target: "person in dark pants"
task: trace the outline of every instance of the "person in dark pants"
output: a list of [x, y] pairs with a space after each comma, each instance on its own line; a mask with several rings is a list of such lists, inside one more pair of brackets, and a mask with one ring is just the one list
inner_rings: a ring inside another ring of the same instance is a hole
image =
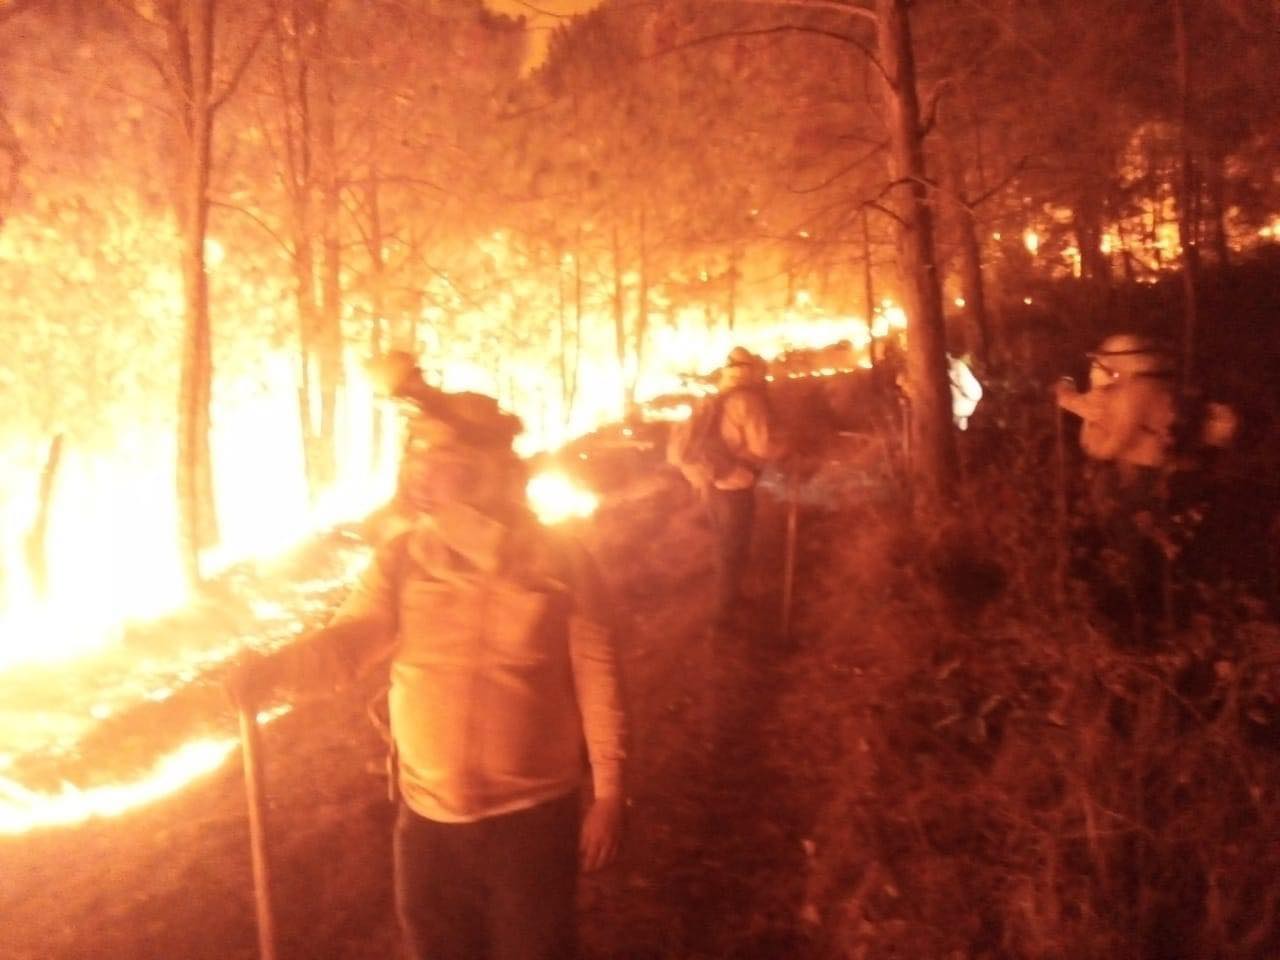
[[749, 562], [755, 510], [755, 485], [749, 488], [724, 490], [714, 487], [708, 492], [708, 514], [715, 542], [715, 563], [716, 575], [715, 622], [717, 627], [728, 627], [742, 607], [742, 585]]
[[721, 398], [720, 437], [732, 461], [727, 469], [718, 473], [707, 491], [708, 514], [715, 539], [717, 577], [716, 598], [712, 629], [717, 632], [730, 630], [742, 615], [742, 585], [749, 561], [755, 510], [755, 486], [764, 464], [781, 458], [785, 450], [777, 437], [765, 389], [766, 366], [762, 358], [741, 347], [734, 347], [720, 373], [719, 390]]
[[581, 816], [577, 794], [518, 812], [461, 824], [442, 824], [417, 815], [408, 805], [401, 806], [394, 836], [397, 912], [411, 957], [435, 960], [471, 960], [483, 957], [523, 960], [573, 958], [577, 949], [573, 922], [578, 864], [577, 850]]
[[393, 842], [397, 911], [410, 960], [570, 960], [575, 954], [574, 898], [577, 872], [605, 866], [617, 853], [621, 833], [624, 718], [611, 616], [597, 570], [584, 549], [564, 533], [540, 525], [524, 502], [526, 472], [510, 447], [520, 422], [478, 394], [438, 394], [415, 420], [397, 495], [403, 528], [379, 547], [368, 569], [328, 626], [271, 657], [244, 664], [233, 679], [232, 693], [240, 703], [259, 703], [266, 693], [326, 689], [390, 660], [389, 711], [400, 806]]

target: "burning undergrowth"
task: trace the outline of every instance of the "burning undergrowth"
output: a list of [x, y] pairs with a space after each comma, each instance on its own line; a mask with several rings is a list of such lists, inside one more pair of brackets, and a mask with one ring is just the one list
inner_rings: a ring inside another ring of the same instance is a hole
[[[0, 738], [6, 761], [0, 773], [0, 826], [17, 833], [28, 825], [74, 823], [86, 817], [128, 808], [130, 787], [168, 763], [171, 778], [183, 773], [173, 765], [215, 765], [234, 747], [235, 727], [220, 680], [229, 664], [247, 647], [266, 650], [292, 641], [300, 631], [322, 622], [348, 584], [352, 571], [368, 554], [368, 547], [349, 532], [335, 531], [277, 560], [237, 566], [207, 585], [197, 602], [173, 616], [124, 626], [118, 641], [75, 663], [33, 664], [4, 672], [0, 679], [5, 703]], [[110, 791], [106, 798], [93, 799], [94, 789]]]

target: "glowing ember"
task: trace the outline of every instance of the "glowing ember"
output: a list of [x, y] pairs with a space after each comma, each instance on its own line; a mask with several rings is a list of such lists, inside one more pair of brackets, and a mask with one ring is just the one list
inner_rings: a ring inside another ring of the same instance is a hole
[[545, 524], [556, 524], [571, 519], [588, 517], [596, 510], [599, 501], [596, 495], [575, 485], [564, 473], [549, 471], [534, 476], [528, 484], [527, 493], [530, 503], [540, 520]]

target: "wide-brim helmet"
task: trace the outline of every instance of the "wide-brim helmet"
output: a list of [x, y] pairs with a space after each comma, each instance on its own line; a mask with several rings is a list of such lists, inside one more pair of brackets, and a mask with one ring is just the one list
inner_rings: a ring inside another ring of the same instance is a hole
[[1096, 349], [1087, 354], [1095, 370], [1105, 374], [1104, 379], [1113, 379], [1123, 376], [1152, 376], [1161, 377], [1174, 375], [1177, 368], [1177, 359], [1174, 351], [1156, 339], [1132, 333], [1118, 333], [1105, 338]]

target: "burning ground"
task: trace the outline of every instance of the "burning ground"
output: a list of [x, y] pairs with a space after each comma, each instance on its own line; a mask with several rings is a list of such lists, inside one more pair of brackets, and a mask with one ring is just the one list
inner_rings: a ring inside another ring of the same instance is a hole
[[[786, 509], [776, 477], [763, 484], [752, 594], [760, 615], [753, 633], [712, 643], [703, 631], [709, 600], [709, 541], [697, 507], [681, 482], [638, 455], [583, 530], [628, 615], [623, 647], [634, 728], [628, 849], [619, 864], [583, 885], [582, 932], [587, 958], [996, 957], [1272, 958], [1280, 948], [1277, 824], [1280, 635], [1263, 608], [1223, 591], [1212, 614], [1153, 650], [1119, 649], [1072, 583], [1059, 594], [1052, 491], [1031, 478], [1048, 476], [1050, 422], [1024, 410], [1017, 439], [976, 426], [963, 440], [968, 473], [958, 520], [915, 516], [903, 496], [890, 435], [837, 436], [800, 496], [796, 623], [788, 642], [777, 630]], [[119, 817], [5, 838], [0, 845], [0, 954], [17, 960], [165, 956], [250, 959], [256, 950], [243, 780], [234, 757], [184, 791]], [[273, 885], [282, 957], [370, 958], [394, 955], [383, 746], [366, 714], [377, 680], [322, 701], [302, 703], [264, 728]], [[209, 641], [255, 629], [259, 646], [282, 642], [331, 608], [361, 547], [337, 534], [272, 572], [239, 570], [204, 607], [132, 642], [170, 644], [180, 630]], [[234, 738], [216, 664], [197, 670], [170, 695], [109, 717], [76, 755], [22, 761], [24, 778], [45, 784], [138, 771], [192, 734]]]
[[[644, 482], [640, 494], [604, 511], [588, 532], [630, 616], [624, 646], [635, 731], [629, 851], [621, 864], [585, 885], [584, 937], [593, 955], [671, 955], [692, 949], [720, 956], [720, 942], [794, 936], [804, 839], [763, 745], [785, 657], [770, 627], [727, 648], [712, 649], [703, 630], [708, 602], [709, 549], [699, 509], [674, 476]], [[239, 767], [230, 762], [178, 795], [121, 816], [72, 828], [41, 830], [2, 841], [5, 957], [253, 956], [256, 950], [245, 808]], [[284, 956], [372, 957], [389, 955], [395, 938], [389, 904], [389, 832], [391, 815], [382, 774], [383, 746], [365, 712], [379, 685], [376, 679], [323, 702], [301, 704], [264, 730], [275, 897]], [[104, 723], [77, 755], [24, 764], [25, 779], [49, 786], [62, 776], [126, 776], [189, 735], [235, 736], [230, 709], [221, 700], [216, 667], [163, 701], [146, 703]], [[315, 543], [286, 571], [295, 593], [275, 601], [299, 609], [298, 621], [312, 620], [336, 599], [328, 575], [348, 542]], [[241, 626], [235, 610], [261, 608], [261, 587], [241, 576], [221, 602], [168, 626], [215, 635]], [[762, 528], [776, 529], [783, 515], [774, 503], [762, 519]], [[762, 550], [779, 563], [776, 536], [762, 538]], [[759, 817], [759, 803], [770, 797], [770, 814]]]

